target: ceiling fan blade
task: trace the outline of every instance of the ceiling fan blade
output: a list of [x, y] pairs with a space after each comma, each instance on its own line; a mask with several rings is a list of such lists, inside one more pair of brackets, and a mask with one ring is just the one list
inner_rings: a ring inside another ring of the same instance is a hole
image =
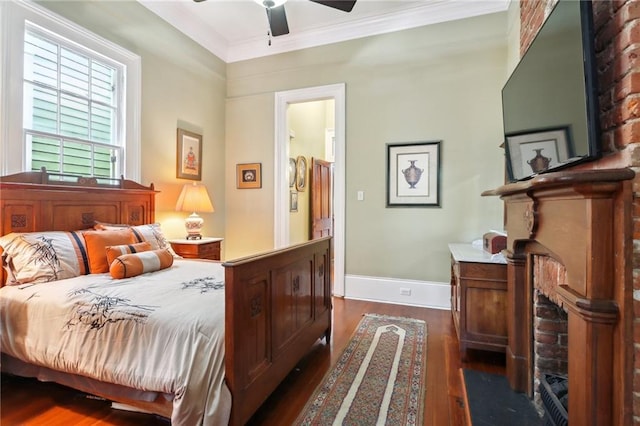
[[350, 12], [353, 8], [357, 0], [347, 1], [349, 0], [310, 0], [310, 1], [330, 7], [341, 10], [346, 12]]
[[276, 36], [284, 35], [289, 33], [289, 30], [285, 11], [284, 4], [279, 6], [271, 8], [266, 9], [270, 27], [271, 35], [275, 37]]

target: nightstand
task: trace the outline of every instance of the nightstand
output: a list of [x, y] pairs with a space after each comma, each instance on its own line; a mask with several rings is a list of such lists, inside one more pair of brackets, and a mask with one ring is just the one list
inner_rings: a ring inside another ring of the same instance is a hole
[[176, 253], [186, 259], [199, 259], [220, 260], [220, 248], [223, 238], [204, 238], [196, 240], [178, 239], [169, 240], [169, 242]]

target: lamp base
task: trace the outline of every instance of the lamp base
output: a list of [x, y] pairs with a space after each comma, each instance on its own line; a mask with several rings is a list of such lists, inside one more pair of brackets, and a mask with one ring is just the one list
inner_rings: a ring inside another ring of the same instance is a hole
[[186, 240], [197, 239], [202, 239], [201, 231], [203, 224], [203, 219], [194, 212], [190, 216], [186, 218], [185, 222], [185, 226], [187, 233]]

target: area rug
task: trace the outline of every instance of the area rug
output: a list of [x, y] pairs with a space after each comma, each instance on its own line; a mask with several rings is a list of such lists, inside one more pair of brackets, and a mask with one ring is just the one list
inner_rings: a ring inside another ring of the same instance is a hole
[[365, 314], [354, 334], [334, 367], [327, 373], [296, 421], [294, 425], [422, 425], [426, 368], [426, 325], [424, 321], [408, 318], [384, 316], [373, 314]]

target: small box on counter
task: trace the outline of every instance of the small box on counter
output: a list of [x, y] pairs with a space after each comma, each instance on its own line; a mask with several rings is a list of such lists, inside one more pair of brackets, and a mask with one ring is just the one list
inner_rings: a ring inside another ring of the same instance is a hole
[[493, 231], [492, 232], [488, 232], [483, 235], [483, 249], [487, 252], [493, 254], [497, 253], [501, 251], [506, 248], [507, 238], [505, 234]]

